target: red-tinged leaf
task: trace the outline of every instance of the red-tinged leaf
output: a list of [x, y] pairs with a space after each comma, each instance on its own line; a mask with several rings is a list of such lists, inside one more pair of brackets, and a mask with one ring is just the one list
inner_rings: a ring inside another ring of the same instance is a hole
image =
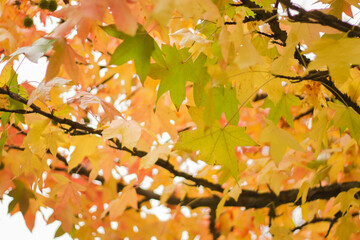
[[0, 171], [0, 183], [1, 181], [0, 190], [0, 195], [2, 196], [10, 187], [13, 188], [15, 186], [12, 180], [14, 176], [13, 176], [12, 172], [11, 172], [6, 168], [4, 168], [4, 169]]
[[33, 91], [32, 92], [28, 101], [27, 106], [29, 107], [36, 99], [40, 99], [41, 101], [45, 101], [50, 100], [50, 92], [52, 88], [57, 86], [59, 87], [64, 85], [71, 81], [61, 78], [57, 77], [47, 82], [41, 82], [37, 88]]
[[61, 222], [61, 228], [66, 232], [70, 233], [72, 230], [74, 226], [76, 219], [73, 213], [74, 209], [71, 205], [65, 205], [64, 208], [59, 209], [55, 208], [53, 213], [50, 217], [48, 221], [48, 223], [50, 223], [56, 220], [62, 221]]
[[344, 13], [352, 18], [354, 17], [352, 11], [351, 6], [348, 2], [344, 2]]
[[65, 39], [58, 39], [54, 45], [54, 49], [55, 53], [50, 57], [49, 64], [46, 73], [46, 82], [54, 78], [58, 75], [61, 66], [63, 66], [66, 72], [74, 83], [78, 83], [81, 78], [81, 75], [79, 71], [79, 68], [75, 61], [84, 62], [84, 58], [77, 54], [71, 46], [67, 43]]
[[140, 159], [136, 159], [132, 165], [128, 167], [128, 170], [129, 174], [135, 173], [137, 177], [137, 183], [141, 184], [145, 178], [146, 176], [151, 177], [152, 177], [152, 168], [146, 169], [144, 169], [140, 167], [141, 165]]
[[90, 0], [82, 1], [79, 5], [75, 6], [69, 6], [58, 11], [53, 14], [55, 16], [59, 18], [66, 18], [66, 21], [58, 26], [54, 31], [52, 35], [56, 38], [64, 38], [76, 25], [79, 32], [79, 37], [84, 41], [88, 36], [88, 34], [92, 27], [91, 25], [96, 21], [102, 21], [106, 10], [106, 6], [104, 1]]
[[115, 149], [104, 148], [102, 149], [98, 149], [97, 152], [101, 157], [97, 162], [95, 158], [90, 158], [91, 164], [93, 167], [93, 169], [89, 177], [89, 181], [91, 182], [93, 180], [98, 176], [98, 172], [101, 170], [103, 171], [103, 175], [106, 182], [107, 181], [111, 178], [112, 174], [112, 171], [115, 167], [115, 161], [119, 156]]
[[71, 181], [69, 179], [62, 175], [58, 174], [53, 174], [52, 176], [56, 181], [58, 183], [53, 189], [52, 193], [51, 193], [53, 197], [55, 197], [57, 202], [55, 207], [58, 212], [63, 210], [68, 204], [74, 205], [74, 207], [79, 207], [81, 204], [80, 192], [85, 191], [85, 187]]
[[133, 16], [126, 0], [107, 0], [113, 15], [117, 29], [129, 35], [134, 36], [138, 27], [136, 17]]
[[123, 189], [120, 196], [111, 202], [110, 201], [109, 208], [102, 214], [103, 216], [109, 212], [110, 214], [110, 220], [114, 220], [121, 216], [125, 210], [128, 205], [129, 207], [129, 205], [135, 209], [139, 208], [138, 207], [137, 202], [137, 196], [136, 191], [133, 186], [134, 185], [130, 184]]
[[33, 207], [32, 206], [36, 204], [35, 201], [35, 199], [30, 199], [30, 207], [29, 212], [28, 210], [24, 216], [24, 219], [27, 226], [30, 231], [32, 231], [34, 227], [35, 223], [36, 215], [36, 213], [38, 209], [33, 209]]
[[110, 121], [110, 122], [115, 119], [115, 116], [119, 116], [123, 118], [123, 116], [112, 104], [105, 101], [99, 97], [87, 92], [82, 91], [78, 91], [75, 97], [77, 97], [80, 103], [79, 107], [83, 109], [86, 109], [88, 104], [92, 104], [96, 103], [101, 105], [103, 107], [104, 113], [101, 117], [102, 117], [102, 121], [100, 122], [105, 122]]

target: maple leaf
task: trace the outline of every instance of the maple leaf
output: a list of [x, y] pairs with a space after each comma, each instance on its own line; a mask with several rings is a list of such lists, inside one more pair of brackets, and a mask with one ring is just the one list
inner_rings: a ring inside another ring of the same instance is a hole
[[345, 240], [349, 240], [352, 234], [353, 233], [357, 231], [358, 229], [356, 225], [352, 220], [352, 217], [350, 213], [348, 213], [344, 215], [346, 216], [341, 217], [341, 218], [338, 225], [336, 229], [335, 236], [339, 237], [338, 238], [338, 239]]
[[92, 136], [76, 136], [72, 137], [71, 142], [72, 145], [76, 147], [74, 151], [71, 155], [69, 162], [69, 171], [80, 164], [83, 160], [85, 156], [90, 157], [90, 160], [94, 153], [94, 158], [98, 157], [98, 155], [96, 155], [98, 146], [102, 146], [104, 144], [103, 139], [94, 135], [90, 135]]
[[151, 17], [157, 21], [160, 24], [164, 26], [166, 25], [171, 17], [173, 11], [175, 6], [175, 1], [171, 0], [159, 0], [161, 1], [157, 1], [152, 12]]
[[151, 151], [145, 156], [141, 159], [140, 166], [140, 168], [148, 168], [152, 167], [159, 158], [165, 158], [169, 155], [171, 150], [169, 147], [170, 144], [166, 144], [158, 146], [156, 148]]
[[10, 202], [8, 210], [9, 213], [13, 211], [14, 207], [18, 204], [21, 212], [25, 217], [27, 210], [28, 212], [29, 204], [29, 199], [31, 198], [35, 198], [35, 196], [33, 192], [27, 188], [23, 182], [19, 180], [15, 179], [13, 181], [15, 187], [14, 189], [10, 191], [8, 195], [12, 197], [14, 199]]
[[30, 150], [34, 152], [38, 151], [40, 152], [44, 151], [43, 139], [41, 139], [41, 135], [49, 126], [50, 120], [48, 119], [43, 119], [36, 121], [30, 125], [33, 127], [31, 129], [27, 134], [26, 138], [24, 140], [24, 145], [29, 147]]
[[130, 149], [134, 148], [139, 139], [140, 138], [142, 129], [141, 128], [135, 121], [129, 120], [119, 119], [113, 120], [109, 127], [105, 129], [102, 133], [104, 139], [110, 139], [116, 137], [118, 137], [120, 141], [121, 141], [123, 145]]
[[213, 41], [207, 39], [203, 36], [200, 34], [192, 33], [189, 29], [183, 28], [169, 35], [174, 37], [179, 36], [181, 37], [181, 41], [179, 43], [180, 47], [183, 48], [190, 48], [189, 51], [192, 55], [192, 59], [195, 61], [200, 54], [203, 53], [209, 57], [213, 57], [211, 50], [211, 44]]
[[[343, 14], [356, 18], [354, 7], [360, 7], [358, 0], [321, 0], [328, 5], [326, 9], [306, 9], [283, 0], [279, 6], [273, 0], [237, 1], [189, 0], [106, 0], [71, 1], [67, 0], [4, 1], [0, 2], [0, 50], [4, 65], [0, 78], [0, 135], [0, 193], [14, 196], [9, 208], [12, 214], [21, 211], [28, 228], [33, 229], [37, 212], [43, 206], [55, 210], [47, 222], [62, 221], [55, 236], [67, 233], [74, 239], [145, 239], [151, 236], [161, 239], [181, 238], [185, 230], [189, 239], [209, 239], [216, 235], [228, 239], [245, 239], [254, 236], [263, 236], [262, 226], [271, 225], [268, 232], [276, 239], [303, 238], [322, 239], [328, 231], [329, 238], [347, 239], [356, 237], [359, 183], [358, 179], [360, 118], [357, 112], [360, 94], [359, 45], [359, 27], [352, 21], [342, 21]], [[45, 80], [31, 86], [36, 71], [34, 62], [46, 61], [47, 57]], [[293, 205], [301, 202], [302, 219], [298, 218]], [[329, 223], [318, 223], [329, 218], [337, 222], [329, 229]], [[277, 217], [273, 222], [269, 217], [268, 206]], [[280, 8], [287, 13], [280, 17], [276, 14]], [[25, 62], [15, 60], [25, 54]], [[163, 219], [160, 211], [165, 210], [167, 219]], [[281, 117], [289, 124], [279, 124]]]
[[341, 212], [346, 213], [351, 206], [359, 206], [360, 203], [359, 203], [358, 199], [355, 198], [355, 194], [359, 192], [360, 188], [353, 188], [346, 192], [341, 192], [335, 199], [334, 204], [340, 203], [340, 208]]
[[305, 203], [307, 199], [308, 191], [310, 187], [310, 185], [308, 181], [304, 181], [300, 188], [297, 196], [295, 202], [297, 202], [300, 198], [301, 196], [301, 200], [302, 204], [306, 204]]
[[324, 65], [329, 67], [330, 75], [334, 77], [335, 81], [342, 84], [346, 81], [349, 75], [351, 64], [360, 64], [360, 39], [354, 38], [347, 38], [333, 39], [329, 37], [323, 38], [313, 43], [309, 47], [304, 53], [308, 53], [313, 52], [316, 56], [315, 61], [310, 63], [309, 68], [318, 68], [324, 66]]
[[13, 53], [10, 56], [10, 60], [16, 56], [20, 54], [25, 54], [26, 58], [35, 63], [37, 63], [40, 58], [46, 53], [53, 48], [53, 44], [54, 44], [56, 40], [52, 39], [40, 38], [39, 40], [35, 41], [32, 45], [32, 46], [27, 47], [23, 47], [17, 50]]
[[1, 27], [0, 30], [0, 47], [6, 49], [8, 49], [8, 51], [12, 51], [15, 50], [16, 46], [16, 40], [15, 38], [10, 31], [5, 28]]
[[0, 86], [3, 87], [12, 77], [16, 76], [15, 72], [11, 66], [10, 65], [6, 65], [2, 70], [1, 72], [0, 79]]
[[255, 65], [263, 63], [263, 62], [259, 54], [256, 49], [248, 39], [244, 39], [243, 41], [243, 45], [239, 48], [238, 53], [238, 55], [234, 60], [238, 67], [241, 69], [247, 68]]
[[330, 108], [331, 108], [337, 111], [333, 119], [335, 127], [336, 126], [342, 128], [348, 128], [352, 137], [353, 137], [358, 141], [360, 138], [360, 115], [351, 107], [347, 107], [343, 105], [338, 104], [329, 102], [328, 104]]
[[45, 144], [50, 151], [53, 156], [57, 156], [56, 155], [58, 151], [58, 147], [60, 146], [60, 143], [65, 143], [63, 132], [57, 129], [56, 130], [50, 131], [46, 133], [43, 133], [42, 135], [46, 140]]
[[111, 121], [115, 119], [116, 115], [117, 116], [123, 117], [121, 113], [110, 103], [107, 102], [99, 97], [87, 92], [83, 91], [77, 91], [76, 95], [73, 97], [78, 99], [80, 103], [79, 107], [83, 109], [86, 109], [88, 104], [99, 104], [103, 107], [104, 113], [103, 118], [101, 122]]
[[161, 81], [159, 87], [158, 94], [158, 98], [166, 92], [170, 90], [170, 95], [173, 102], [178, 110], [185, 97], [186, 93], [185, 85], [188, 80], [195, 83], [198, 82], [199, 76], [202, 72], [204, 63], [205, 63], [206, 59], [205, 55], [201, 55], [193, 62], [187, 49], [176, 50], [176, 46], [171, 47], [163, 44], [162, 50], [164, 55], [165, 66], [161, 66], [157, 60], [157, 64], [153, 65], [153, 73], [161, 72]]
[[192, 151], [200, 150], [199, 158], [207, 163], [212, 165], [217, 164], [223, 165], [229, 169], [234, 176], [237, 176], [238, 172], [238, 162], [235, 153], [235, 146], [253, 146], [257, 145], [245, 132], [245, 128], [231, 125], [225, 126], [227, 127], [214, 126], [209, 129], [198, 129], [190, 131], [182, 132], [179, 139], [174, 148], [175, 150]]
[[93, 157], [90, 158], [91, 164], [93, 168], [89, 176], [89, 181], [91, 181], [95, 180], [98, 175], [99, 171], [102, 170], [105, 181], [109, 181], [110, 180], [112, 176], [112, 172], [116, 165], [116, 160], [118, 157], [118, 153], [113, 149], [104, 148], [102, 149], [97, 149], [96, 155], [97, 155], [95, 158]]
[[270, 229], [270, 232], [273, 236], [274, 240], [291, 240], [291, 232], [290, 230], [285, 228], [286, 227], [275, 226], [277, 225], [272, 225]]
[[107, 0], [108, 3], [113, 15], [117, 29], [131, 36], [134, 36], [138, 27], [137, 21], [136, 17], [131, 14], [131, 11], [128, 5], [130, 1], [122, 0]]
[[150, 58], [155, 48], [155, 42], [152, 37], [148, 34], [144, 28], [140, 24], [135, 36], [131, 36], [127, 35], [120, 32], [116, 29], [115, 25], [110, 25], [103, 27], [104, 31], [110, 35], [122, 39], [123, 41], [116, 49], [111, 58], [110, 64], [121, 65], [127, 63], [129, 60], [134, 59], [136, 71], [142, 83], [144, 84], [146, 76], [147, 76], [150, 70]]
[[108, 213], [109, 213], [111, 222], [117, 218], [122, 215], [128, 205], [129, 205], [135, 209], [138, 209], [137, 198], [137, 196], [135, 188], [133, 187], [133, 183], [125, 187], [122, 191], [120, 196], [119, 196], [114, 200], [110, 202], [108, 209], [104, 212], [103, 211], [102, 217], [103, 217]]
[[239, 116], [238, 107], [239, 103], [236, 97], [236, 95], [235, 88], [229, 88], [219, 87], [214, 89], [215, 107], [215, 112], [218, 119], [220, 119], [220, 118], [223, 112], [227, 118], [227, 119], [231, 124], [236, 125], [239, 121]]
[[269, 120], [265, 119], [266, 124], [267, 122], [267, 127], [264, 128], [261, 134], [260, 138], [260, 142], [270, 143], [271, 147], [270, 148], [270, 153], [274, 160], [276, 164], [280, 164], [279, 163], [282, 159], [286, 151], [287, 147], [290, 147], [294, 149], [299, 151], [303, 151], [303, 149], [296, 139], [294, 137], [284, 130], [275, 126], [273, 122]]
[[315, 141], [316, 143], [316, 153], [317, 155], [320, 151], [320, 150], [323, 143], [326, 148], [328, 145], [328, 138], [327, 133], [328, 125], [327, 112], [324, 108], [322, 110], [318, 112], [318, 114], [314, 117], [312, 129], [310, 133], [309, 132], [309, 137]]
[[268, 115], [268, 119], [272, 120], [275, 124], [277, 124], [281, 117], [282, 115], [291, 127], [294, 127], [293, 118], [292, 114], [291, 113], [291, 107], [300, 105], [301, 101], [295, 96], [291, 94], [283, 94], [280, 100], [276, 105], [277, 106], [272, 105], [270, 111]]
[[29, 98], [27, 105], [28, 108], [35, 100], [40, 98], [40, 100], [44, 102], [50, 100], [50, 92], [53, 87], [57, 86], [59, 87], [64, 85], [70, 82], [70, 80], [68, 80], [61, 78], [57, 77], [47, 82], [43, 81], [42, 81], [37, 88], [33, 91], [32, 92]]
[[67, 20], [56, 28], [52, 34], [53, 37], [58, 38], [62, 38], [72, 30], [76, 25], [79, 32], [79, 37], [84, 41], [88, 36], [88, 34], [91, 28], [92, 22], [96, 21], [102, 21], [106, 10], [106, 6], [104, 1], [89, 0], [82, 2], [78, 5], [69, 6], [58, 11], [53, 14], [55, 16], [62, 19], [67, 18]]
[[52, 174], [52, 176], [57, 183], [57, 184], [53, 189], [51, 193], [52, 196], [56, 196], [57, 200], [56, 205], [56, 209], [59, 211], [63, 210], [69, 204], [75, 204], [78, 208], [81, 204], [80, 192], [81, 192], [85, 191], [85, 187], [72, 181], [66, 177], [60, 174]]
[[55, 43], [53, 48], [55, 52], [50, 58], [48, 67], [46, 73], [46, 82], [56, 77], [60, 70], [60, 66], [63, 65], [65, 70], [67, 73], [75, 83], [78, 83], [81, 78], [81, 75], [79, 71], [79, 68], [75, 62], [76, 59], [81, 62], [85, 62], [83, 58], [75, 52], [73, 48], [69, 45], [65, 39], [57, 39]]

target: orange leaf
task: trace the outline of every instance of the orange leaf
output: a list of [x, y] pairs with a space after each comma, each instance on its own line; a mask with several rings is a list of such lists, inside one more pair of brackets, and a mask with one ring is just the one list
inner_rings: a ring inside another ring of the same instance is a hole
[[78, 65], [75, 63], [76, 59], [81, 62], [85, 62], [84, 58], [77, 54], [71, 46], [67, 42], [65, 39], [57, 39], [56, 43], [55, 43], [53, 48], [55, 52], [50, 58], [49, 63], [46, 74], [46, 81], [52, 79], [57, 76], [60, 70], [60, 66], [64, 65], [63, 66], [66, 72], [76, 84], [78, 83], [81, 78]]
[[123, 32], [126, 34], [133, 36], [136, 34], [137, 27], [138, 27], [136, 18], [131, 14], [131, 11], [126, 1], [124, 0], [108, 0], [108, 3], [112, 12], [115, 22], [115, 24], [118, 30]]
[[137, 203], [137, 196], [136, 191], [133, 186], [133, 184], [129, 184], [131, 185], [126, 186], [121, 193], [121, 195], [111, 202], [110, 201], [109, 207], [104, 213], [103, 211], [102, 217], [106, 215], [109, 211], [110, 215], [110, 220], [114, 220], [121, 215], [122, 215], [128, 205], [129, 205], [135, 209], [137, 209], [138, 208]]

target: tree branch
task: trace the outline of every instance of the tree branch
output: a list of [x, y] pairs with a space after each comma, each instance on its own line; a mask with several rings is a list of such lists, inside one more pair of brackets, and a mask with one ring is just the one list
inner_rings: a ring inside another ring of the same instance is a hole
[[[67, 125], [76, 129], [78, 129], [94, 134], [101, 134], [102, 130], [96, 130], [83, 124], [69, 120], [71, 119], [61, 118], [57, 117], [50, 113], [44, 111], [39, 107], [32, 103], [29, 107], [33, 109], [33, 113], [37, 113], [46, 117], [58, 123]], [[5, 94], [9, 96], [13, 99], [22, 103], [26, 105], [28, 101], [28, 100], [17, 94], [9, 90], [4, 88], [0, 88], [0, 94]]]
[[[52, 114], [45, 112], [33, 103], [30, 107], [34, 110], [30, 113], [35, 113], [40, 114], [48, 118], [53, 120], [58, 123], [66, 125], [70, 127], [69, 129], [63, 129], [73, 135], [95, 134], [102, 135], [103, 130], [99, 129], [94, 129], [87, 126], [87, 125], [76, 122], [69, 119], [56, 117]], [[176, 176], [182, 177], [190, 181], [194, 182], [196, 186], [203, 186], [208, 188], [214, 191], [221, 192], [221, 194], [224, 190], [220, 184], [216, 184], [202, 178], [196, 178], [191, 175], [181, 171], [176, 170], [174, 166], [170, 163], [162, 159], [158, 159], [155, 164], [167, 170]], [[139, 158], [146, 156], [147, 152], [139, 150], [135, 148], [129, 149], [121, 144], [120, 140], [112, 140], [116, 145], [116, 149], [129, 152], [134, 156], [141, 157]], [[0, 94], [5, 94], [18, 101], [24, 104], [27, 104], [27, 100], [19, 95], [3, 88], [0, 88]], [[84, 130], [82, 131], [77, 131], [76, 129]]]
[[218, 238], [220, 235], [217, 230], [216, 227], [216, 208], [210, 208], [210, 217], [209, 221], [210, 219], [209, 228], [210, 232], [212, 235], [214, 240], [218, 239]]
[[35, 113], [35, 111], [29, 111], [22, 109], [12, 109], [0, 108], [0, 112], [7, 112], [21, 114], [26, 114]]
[[231, 4], [229, 5], [236, 6], [244, 6], [250, 8], [256, 14], [255, 18], [251, 19], [256, 21], [261, 20], [265, 21], [269, 24], [270, 28], [273, 32], [273, 38], [276, 40], [280, 40], [284, 47], [285, 45], [286, 47], [287, 32], [281, 29], [278, 20], [276, 16], [278, 15], [277, 10], [278, 9], [274, 9], [274, 10], [270, 12], [268, 11], [264, 11], [264, 9], [259, 6], [252, 1], [248, 0], [243, 0], [241, 1], [241, 5], [235, 4]]
[[324, 26], [328, 26], [343, 32], [347, 33], [349, 37], [360, 37], [360, 27], [342, 21], [332, 15], [326, 14], [322, 12], [317, 10], [307, 11], [300, 7], [295, 5], [289, 0], [279, 0], [280, 4], [281, 3], [289, 9], [297, 11], [299, 13], [296, 15], [292, 15], [288, 13], [288, 18], [296, 22], [313, 23], [320, 24]]
[[293, 83], [296, 83], [301, 82], [305, 80], [310, 80], [319, 82], [334, 95], [334, 97], [344, 104], [344, 105], [348, 107], [352, 107], [359, 115], [360, 113], [360, 107], [356, 102], [352, 101], [350, 97], [347, 94], [343, 93], [336, 87], [329, 74], [329, 71], [325, 71], [311, 70], [307, 75], [302, 77], [298, 76], [294, 77], [281, 75], [273, 74], [274, 78], [275, 77], [286, 79]]
[[[292, 229], [290, 230], [293, 232], [297, 230], [300, 230], [308, 225], [317, 223], [322, 222], [330, 222], [328, 230], [325, 236], [325, 238], [328, 236], [331, 230], [334, 225], [343, 215], [341, 212], [339, 212], [335, 214], [333, 218], [327, 217], [329, 218], [319, 218], [315, 216], [312, 220], [304, 223], [303, 224]], [[355, 213], [351, 213], [352, 217], [356, 217], [356, 216], [360, 215], [359, 211]]]
[[[225, 202], [225, 206], [230, 207], [245, 207], [246, 209], [253, 208], [258, 209], [272, 206], [276, 208], [281, 205], [288, 204], [301, 205], [301, 199], [295, 201], [300, 189], [294, 189], [281, 191], [278, 196], [271, 192], [259, 193], [256, 191], [243, 189], [237, 201], [231, 198], [231, 199]], [[307, 202], [318, 200], [328, 200], [333, 197], [336, 197], [339, 193], [347, 191], [354, 188], [360, 188], [360, 182], [347, 182], [343, 183], [336, 183], [326, 186], [309, 188], [308, 195], [306, 201]], [[167, 204], [187, 206], [194, 209], [194, 208], [203, 207], [216, 208], [222, 198], [217, 195], [212, 195], [211, 197], [193, 198], [186, 197], [181, 199], [173, 195], [167, 200]], [[150, 199], [160, 200], [160, 195], [148, 190], [143, 189], [138, 186], [136, 189], [137, 194]], [[72, 169], [69, 173], [75, 173], [85, 177], [89, 177], [91, 170], [79, 165], [76, 169]], [[126, 185], [120, 182], [117, 185], [117, 190], [121, 191]], [[102, 183], [106, 180], [101, 176], [97, 176], [96, 179]], [[54, 168], [54, 170], [59, 171], [67, 172], [67, 169], [63, 168]], [[23, 148], [13, 146], [12, 149], [23, 150], [25, 149]], [[59, 154], [55, 157], [62, 157], [61, 161], [66, 161], [64, 157]]]

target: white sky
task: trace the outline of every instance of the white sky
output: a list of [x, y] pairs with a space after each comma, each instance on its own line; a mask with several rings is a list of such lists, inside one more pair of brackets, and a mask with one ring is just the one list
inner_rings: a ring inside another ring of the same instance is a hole
[[[40, 212], [37, 213], [35, 222], [35, 226], [32, 232], [29, 231], [26, 225], [23, 217], [21, 213], [19, 212], [12, 216], [7, 213], [8, 209], [8, 205], [11, 201], [12, 198], [5, 195], [0, 205], [0, 231], [2, 240], [16, 240], [20, 239], [33, 240], [49, 240], [54, 239], [54, 235], [60, 224], [59, 220], [53, 223], [48, 225]], [[53, 210], [43, 208], [42, 211], [45, 217], [49, 218]], [[73, 239], [67, 234], [63, 235], [55, 240], [69, 240]]]

